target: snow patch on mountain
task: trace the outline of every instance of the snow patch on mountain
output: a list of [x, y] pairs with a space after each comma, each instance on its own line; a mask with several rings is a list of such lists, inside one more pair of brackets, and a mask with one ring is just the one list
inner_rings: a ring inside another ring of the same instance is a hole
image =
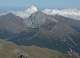
[[68, 17], [80, 20], [80, 10], [78, 9], [61, 9], [63, 10], [55, 9], [44, 9], [42, 12], [48, 15], [56, 15], [56, 14]]
[[19, 16], [23, 18], [27, 18], [28, 17], [32, 14], [38, 11], [38, 8], [36, 6], [32, 5], [32, 6], [22, 11], [20, 11], [16, 12], [16, 16]]
[[76, 9], [61, 9], [63, 10], [55, 9], [44, 9], [43, 12], [47, 14], [53, 14], [51, 15], [55, 14], [66, 15], [80, 15], [80, 10]]

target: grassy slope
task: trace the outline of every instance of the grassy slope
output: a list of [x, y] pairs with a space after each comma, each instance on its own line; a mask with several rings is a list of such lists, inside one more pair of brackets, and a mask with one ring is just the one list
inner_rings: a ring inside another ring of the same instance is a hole
[[20, 50], [21, 52], [21, 50], [25, 52], [26, 54], [27, 56], [28, 54], [28, 58], [70, 58], [64, 55], [64, 54], [57, 51], [46, 49], [48, 48], [42, 48], [34, 46], [18, 46], [12, 43], [1, 40], [0, 41], [0, 58], [18, 58], [18, 54]]

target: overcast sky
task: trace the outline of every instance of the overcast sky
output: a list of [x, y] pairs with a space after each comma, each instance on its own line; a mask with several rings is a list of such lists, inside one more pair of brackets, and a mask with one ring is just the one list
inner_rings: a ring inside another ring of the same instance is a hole
[[37, 6], [41, 9], [48, 8], [80, 8], [80, 0], [0, 0], [0, 9], [3, 8], [8, 8], [13, 9], [11, 8], [18, 9], [22, 9], [24, 7], [28, 7], [33, 4]]

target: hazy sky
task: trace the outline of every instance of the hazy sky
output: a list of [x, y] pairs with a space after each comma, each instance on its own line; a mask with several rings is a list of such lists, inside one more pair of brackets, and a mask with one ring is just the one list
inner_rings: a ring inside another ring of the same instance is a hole
[[16, 9], [20, 9], [24, 7], [28, 7], [33, 4], [38, 6], [38, 7], [42, 9], [47, 8], [80, 8], [80, 0], [0, 0], [0, 9], [3, 8], [11, 8], [9, 9], [13, 8]]

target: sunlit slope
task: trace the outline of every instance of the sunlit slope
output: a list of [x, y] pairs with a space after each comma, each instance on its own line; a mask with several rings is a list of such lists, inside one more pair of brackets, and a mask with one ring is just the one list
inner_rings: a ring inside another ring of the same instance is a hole
[[[71, 58], [69, 56], [65, 55], [62, 53], [52, 50], [50, 50], [46, 48], [42, 48], [34, 46], [18, 46], [12, 43], [1, 40], [0, 41], [0, 58], [18, 58], [20, 54], [21, 55], [22, 53], [23, 56], [25, 56], [26, 55], [28, 58]], [[23, 55], [24, 53], [26, 54], [24, 55]], [[21, 52], [21, 51], [22, 51], [23, 52]]]

